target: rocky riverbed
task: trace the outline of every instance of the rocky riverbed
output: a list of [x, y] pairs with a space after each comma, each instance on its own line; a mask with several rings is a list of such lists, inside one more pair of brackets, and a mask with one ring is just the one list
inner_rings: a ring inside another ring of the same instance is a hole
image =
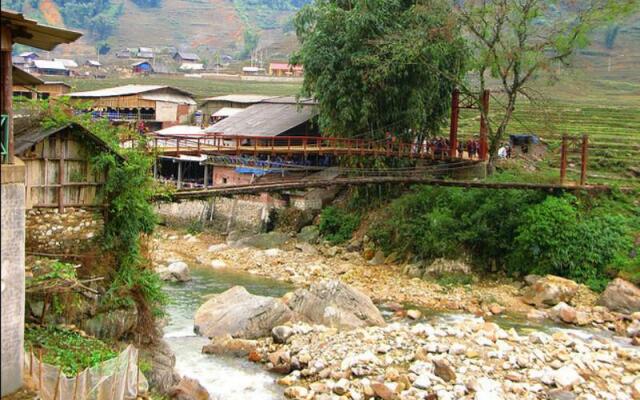
[[[640, 349], [637, 345], [640, 333], [640, 315], [637, 311], [638, 288], [626, 282], [615, 282], [602, 298], [581, 285], [555, 277], [528, 277], [526, 283], [503, 278], [461, 286], [440, 285], [435, 279], [417, 277], [411, 266], [358, 249], [311, 244], [283, 234], [225, 241], [214, 235], [202, 234], [195, 236], [164, 229], [155, 239], [153, 252], [158, 271], [173, 271], [165, 279], [188, 280], [188, 270], [181, 276], [171, 264], [181, 262], [207, 269], [229, 269], [274, 278], [300, 288], [328, 279], [342, 282], [368, 296], [386, 312], [386, 323], [343, 327], [325, 319], [321, 314], [342, 315], [339, 305], [325, 302], [314, 318], [294, 300], [307, 289], [301, 289], [274, 301], [292, 309], [291, 318], [270, 330], [254, 321], [264, 322], [260, 310], [266, 300], [256, 302], [256, 319], [248, 316], [248, 328], [260, 327], [254, 335], [243, 327], [234, 327], [234, 332], [218, 332], [216, 311], [222, 319], [226, 312], [218, 312], [215, 298], [207, 301], [216, 337], [202, 349], [206, 353], [231, 355], [263, 364], [266, 369], [283, 375], [277, 382], [285, 388], [285, 396], [296, 399], [529, 399], [640, 399]], [[513, 315], [537, 321], [529, 331], [509, 327]], [[430, 315], [433, 310], [456, 312], [449, 317]], [[540, 324], [550, 320], [558, 322], [553, 328]]]

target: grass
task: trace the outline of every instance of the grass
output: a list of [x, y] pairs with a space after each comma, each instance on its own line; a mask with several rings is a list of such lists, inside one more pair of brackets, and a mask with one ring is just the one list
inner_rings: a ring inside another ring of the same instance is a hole
[[228, 80], [201, 78], [191, 78], [180, 76], [172, 76], [152, 75], [146, 77], [95, 79], [66, 79], [66, 82], [72, 85], [75, 91], [83, 91], [100, 89], [130, 84], [167, 85], [188, 91], [193, 94], [199, 99], [216, 96], [230, 94], [257, 94], [278, 96], [295, 95], [299, 93], [301, 84], [289, 83], [257, 82], [253, 81]]
[[33, 349], [36, 353], [42, 349], [43, 362], [61, 367], [64, 374], [68, 376], [73, 376], [85, 369], [117, 356], [117, 352], [109, 345], [95, 338], [84, 337], [77, 332], [53, 326], [26, 326], [25, 331], [25, 347], [29, 350]]

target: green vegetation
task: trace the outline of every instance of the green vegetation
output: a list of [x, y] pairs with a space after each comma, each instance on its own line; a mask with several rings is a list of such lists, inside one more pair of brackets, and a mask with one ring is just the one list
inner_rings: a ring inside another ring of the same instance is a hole
[[310, 2], [310, 0], [232, 0], [235, 8], [247, 27], [256, 26], [261, 29], [274, 29], [282, 26], [281, 18], [283, 13], [295, 11], [302, 6]]
[[339, 244], [345, 242], [350, 239], [360, 222], [360, 216], [354, 212], [350, 212], [340, 208], [331, 206], [324, 209], [323, 210], [320, 216], [319, 232], [332, 244]]
[[[106, 294], [103, 299], [102, 307], [111, 308], [136, 306], [143, 324], [153, 324], [153, 316], [162, 314], [162, 310], [166, 300], [159, 277], [148, 266], [148, 261], [142, 253], [142, 239], [152, 233], [157, 220], [149, 199], [155, 194], [154, 180], [150, 174], [153, 158], [138, 148], [125, 149], [119, 148], [119, 139], [120, 135], [135, 136], [134, 132], [128, 131], [112, 126], [106, 120], [92, 121], [89, 115], [69, 115], [68, 111], [69, 105], [64, 99], [56, 102], [43, 102], [39, 103], [45, 116], [42, 123], [44, 128], [63, 125], [70, 122], [79, 123], [111, 145], [114, 152], [96, 151], [90, 160], [91, 167], [98, 172], [106, 172], [107, 179], [101, 195], [105, 202], [109, 204], [101, 243], [104, 251], [110, 253], [115, 259], [116, 267]], [[142, 334], [150, 334], [156, 330], [151, 326], [138, 326]], [[120, 154], [124, 159], [118, 158], [115, 154]]]
[[411, 192], [394, 200], [369, 222], [368, 236], [387, 253], [394, 251], [409, 257], [430, 260], [441, 257], [454, 258], [468, 253], [477, 266], [487, 269], [492, 266], [509, 274], [549, 273], [567, 277], [589, 285], [594, 289], [601, 290], [609, 279], [619, 273], [630, 279], [637, 279], [640, 271], [640, 259], [632, 255], [632, 238], [637, 235], [640, 224], [640, 210], [634, 207], [633, 196], [618, 194], [616, 198], [561, 195], [549, 196], [537, 191], [464, 189], [452, 188], [418, 187]]
[[43, 359], [44, 362], [61, 367], [63, 373], [68, 376], [73, 376], [86, 369], [107, 360], [115, 357], [118, 353], [112, 347], [97, 339], [84, 337], [77, 332], [52, 326], [43, 327], [27, 326], [25, 329], [25, 348], [28, 350], [34, 350], [37, 356], [39, 350], [42, 349]]
[[[312, 4], [302, 8], [295, 18], [296, 32], [302, 47], [292, 57], [292, 62], [304, 65], [305, 73], [302, 93], [319, 99], [320, 123], [324, 129], [337, 135], [383, 139], [390, 129], [405, 140], [437, 134], [447, 119], [451, 93], [457, 80], [464, 76], [465, 45], [452, 15], [448, 2], [435, 0], [426, 2], [391, 0], [377, 0], [370, 2], [347, 2], [332, 0]], [[455, 79], [443, 79], [433, 70], [447, 70]]]

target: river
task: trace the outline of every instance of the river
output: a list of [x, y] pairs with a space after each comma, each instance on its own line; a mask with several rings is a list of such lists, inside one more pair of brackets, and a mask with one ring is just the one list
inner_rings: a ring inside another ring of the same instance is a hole
[[214, 399], [237, 400], [253, 399], [259, 400], [282, 399], [283, 389], [275, 383], [276, 375], [267, 372], [261, 366], [245, 359], [201, 354], [201, 349], [209, 340], [205, 338], [196, 336], [193, 331], [195, 313], [198, 307], [206, 301], [205, 296], [214, 293], [219, 293], [237, 285], [244, 286], [250, 293], [267, 296], [281, 296], [292, 289], [291, 286], [274, 280], [253, 276], [247, 273], [216, 269], [191, 268], [192, 281], [184, 283], [166, 283], [165, 289], [171, 301], [166, 310], [170, 320], [164, 330], [164, 338], [176, 355], [176, 368], [179, 373], [196, 379], [207, 389]]

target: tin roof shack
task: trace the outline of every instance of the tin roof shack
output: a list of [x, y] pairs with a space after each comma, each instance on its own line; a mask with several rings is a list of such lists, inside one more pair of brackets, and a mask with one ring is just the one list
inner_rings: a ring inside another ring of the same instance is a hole
[[303, 67], [299, 65], [293, 65], [286, 63], [278, 62], [274, 62], [269, 64], [269, 75], [273, 76], [284, 77], [299, 77], [303, 76]]
[[63, 82], [53, 81], [46, 82], [44, 81], [40, 81], [33, 85], [15, 84], [14, 82], [13, 89], [14, 96], [20, 96], [33, 99], [40, 99], [57, 98], [70, 92], [71, 86]]
[[168, 86], [154, 85], [127, 85], [113, 88], [90, 91], [70, 93], [68, 94], [71, 99], [91, 103], [90, 108], [84, 111], [90, 111], [97, 118], [105, 117], [114, 122], [123, 121], [135, 121], [144, 120], [147, 128], [155, 130], [181, 123], [187, 122], [196, 108], [196, 104], [192, 94], [182, 90]]
[[154, 57], [154, 49], [152, 48], [145, 47], [141, 47], [137, 49], [136, 57], [138, 58], [147, 59], [153, 59]]
[[25, 163], [26, 213], [26, 252], [54, 254], [74, 253], [85, 250], [93, 245], [92, 238], [100, 236], [104, 222], [102, 211], [106, 205], [101, 192], [106, 182], [107, 172], [95, 172], [91, 166], [91, 157], [103, 152], [112, 152], [118, 161], [122, 161], [121, 157], [104, 141], [80, 125], [73, 123], [46, 130], [38, 126], [16, 133], [16, 155]]
[[200, 57], [197, 54], [193, 53], [183, 52], [179, 51], [174, 54], [173, 58], [176, 62], [181, 63], [197, 63], [200, 61]]
[[200, 108], [203, 112], [205, 116], [210, 116], [224, 108], [236, 108], [243, 109], [267, 99], [274, 97], [272, 96], [259, 95], [251, 94], [240, 94], [236, 95], [229, 95], [205, 98], [200, 106]]
[[39, 60], [33, 60], [33, 66], [30, 71], [30, 72], [41, 75], [52, 76], [70, 76], [70, 71], [65, 67], [63, 63], [59, 61]]
[[132, 64], [132, 72], [135, 74], [147, 74], [155, 72], [150, 62], [146, 61], [141, 61]]

